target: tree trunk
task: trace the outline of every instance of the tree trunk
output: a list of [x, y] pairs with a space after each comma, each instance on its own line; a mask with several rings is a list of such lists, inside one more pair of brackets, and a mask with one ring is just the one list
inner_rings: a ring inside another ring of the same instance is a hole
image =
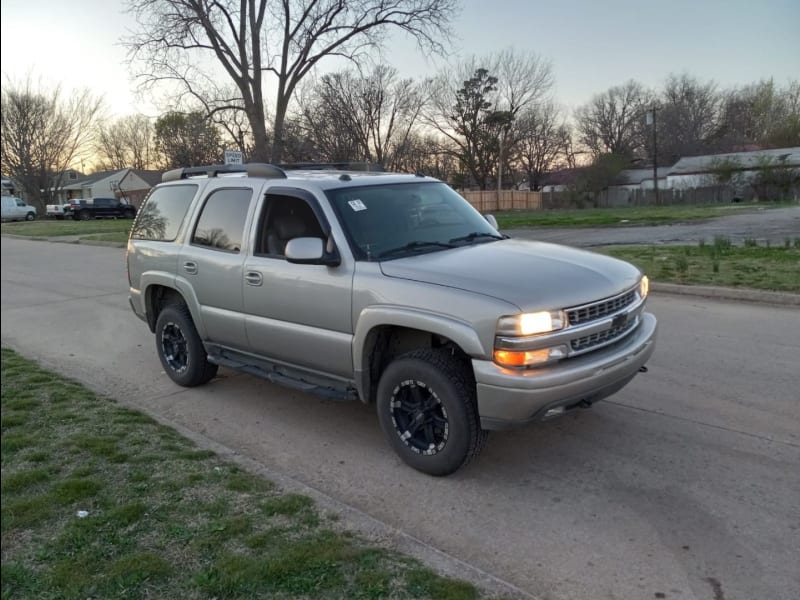
[[285, 145], [284, 136], [285, 122], [285, 118], [288, 106], [288, 98], [284, 97], [279, 90], [276, 106], [276, 111], [274, 123], [272, 154], [272, 159], [273, 163], [278, 164], [282, 162]]
[[253, 136], [254, 145], [250, 160], [254, 162], [262, 162], [266, 163], [270, 162], [270, 154], [267, 145], [267, 139], [266, 124], [262, 109], [254, 104], [246, 108], [246, 110]]

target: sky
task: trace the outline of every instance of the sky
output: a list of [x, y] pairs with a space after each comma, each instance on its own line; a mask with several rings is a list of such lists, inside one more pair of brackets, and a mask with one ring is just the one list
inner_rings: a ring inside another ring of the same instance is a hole
[[[704, 81], [712, 80], [725, 89], [772, 77], [779, 85], [800, 77], [800, 0], [674, 0], [667, 2], [616, 0], [578, 0], [541, 2], [536, 0], [462, 0], [460, 14], [451, 25], [455, 34], [452, 62], [469, 55], [484, 56], [511, 46], [522, 52], [533, 51], [553, 63], [556, 100], [568, 110], [587, 102], [595, 94], [633, 78], [652, 88], [660, 86], [669, 74], [687, 72]], [[61, 85], [65, 91], [86, 87], [105, 98], [110, 117], [135, 113], [156, 114], [152, 105], [135, 94], [120, 40], [135, 24], [120, 0], [0, 0], [0, 68], [4, 87], [9, 80], [19, 82], [30, 76], [48, 86]], [[388, 36], [384, 57], [406, 77], [428, 77], [447, 65], [445, 60], [426, 57], [412, 41], [399, 34]]]

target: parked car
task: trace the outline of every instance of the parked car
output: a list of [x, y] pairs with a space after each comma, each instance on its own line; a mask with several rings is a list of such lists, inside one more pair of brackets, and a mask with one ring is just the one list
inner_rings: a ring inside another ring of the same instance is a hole
[[156, 348], [165, 373], [180, 386], [197, 386], [212, 380], [221, 364], [303, 391], [375, 404], [379, 422], [391, 446], [408, 465], [431, 475], [448, 475], [480, 453], [489, 430], [522, 425], [587, 407], [620, 390], [642, 370], [655, 348], [656, 318], [645, 310], [649, 281], [634, 265], [600, 254], [557, 245], [508, 238], [445, 183], [422, 175], [345, 171], [290, 171], [269, 164], [181, 168], [165, 173], [140, 210], [130, 234], [127, 257], [130, 306], [155, 335]]
[[31, 221], [35, 220], [37, 216], [37, 211], [36, 207], [28, 205], [26, 202], [19, 198], [8, 196], [3, 196], [2, 199], [0, 218], [4, 221], [24, 220]]
[[98, 218], [134, 218], [136, 215], [136, 207], [131, 204], [115, 198], [95, 198], [74, 202], [70, 206], [70, 211], [74, 220], [88, 220]]
[[46, 205], [46, 216], [52, 218], [60, 220], [71, 217], [71, 203], [66, 203], [64, 204], [50, 204]]

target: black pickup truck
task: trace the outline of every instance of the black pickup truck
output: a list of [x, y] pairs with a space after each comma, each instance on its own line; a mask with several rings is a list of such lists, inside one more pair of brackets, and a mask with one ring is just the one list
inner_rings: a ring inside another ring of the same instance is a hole
[[98, 218], [134, 218], [136, 214], [136, 207], [132, 205], [114, 198], [95, 198], [90, 200], [82, 200], [74, 202], [70, 205], [70, 211], [74, 220], [88, 220]]

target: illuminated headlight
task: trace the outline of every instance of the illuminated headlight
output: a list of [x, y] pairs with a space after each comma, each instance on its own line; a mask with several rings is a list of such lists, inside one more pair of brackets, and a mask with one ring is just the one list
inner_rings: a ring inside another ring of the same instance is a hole
[[640, 298], [646, 298], [649, 292], [649, 279], [645, 274], [640, 281], [639, 288]]
[[501, 317], [498, 322], [498, 335], [517, 336], [528, 336], [548, 333], [559, 330], [565, 327], [566, 323], [566, 317], [563, 311], [539, 311], [541, 312], [526, 313], [510, 316]]

